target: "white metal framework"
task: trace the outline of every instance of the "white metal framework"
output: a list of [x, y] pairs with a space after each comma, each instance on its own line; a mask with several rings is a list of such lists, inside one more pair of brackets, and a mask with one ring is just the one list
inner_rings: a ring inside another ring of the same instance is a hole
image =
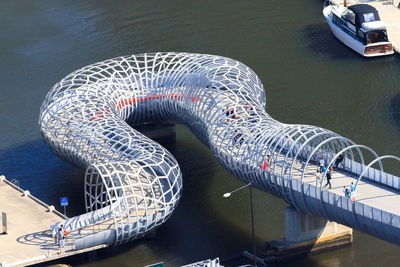
[[[262, 83], [252, 70], [238, 61], [219, 56], [183, 53], [152, 53], [120, 57], [89, 65], [70, 74], [56, 84], [48, 94], [41, 108], [39, 123], [43, 137], [56, 154], [82, 168], [86, 168], [85, 197], [87, 211], [101, 210], [113, 220], [117, 234], [115, 244], [119, 244], [141, 236], [163, 223], [171, 214], [179, 200], [182, 188], [181, 172], [175, 159], [168, 151], [132, 128], [135, 124], [152, 121], [185, 123], [204, 144], [210, 148], [219, 162], [238, 179], [278, 196], [298, 209], [330, 218], [330, 213], [326, 210], [322, 184], [318, 188], [320, 207], [310, 208], [304, 193], [301, 199], [294, 197], [295, 190], [304, 192], [303, 178], [310, 164], [316, 164], [318, 157], [324, 157], [330, 167], [343, 154], [342, 169], [360, 175], [358, 181], [363, 177], [378, 180], [375, 174], [373, 178], [367, 171], [362, 150], [368, 151], [376, 159], [383, 174], [381, 160], [372, 149], [355, 144], [350, 140], [328, 130], [316, 126], [283, 124], [271, 118], [265, 111], [265, 95]], [[292, 188], [295, 175], [301, 178], [301, 188]], [[303, 164], [300, 171], [294, 166], [299, 163]]]

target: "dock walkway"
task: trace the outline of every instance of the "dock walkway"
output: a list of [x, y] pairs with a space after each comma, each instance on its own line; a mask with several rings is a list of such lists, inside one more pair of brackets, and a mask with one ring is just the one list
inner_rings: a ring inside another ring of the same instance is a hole
[[[25, 266], [53, 260], [106, 247], [104, 244], [80, 250], [74, 250], [73, 245], [73, 241], [77, 238], [82, 237], [82, 231], [70, 233], [65, 246], [60, 253], [54, 239], [51, 234], [50, 226], [65, 219], [65, 217], [59, 212], [32, 196], [27, 192], [14, 185], [4, 178], [4, 176], [0, 176], [0, 212], [5, 212], [7, 215], [7, 234], [0, 233], [0, 266]], [[91, 230], [90, 234], [94, 233]], [[0, 226], [2, 225], [0, 220]]]

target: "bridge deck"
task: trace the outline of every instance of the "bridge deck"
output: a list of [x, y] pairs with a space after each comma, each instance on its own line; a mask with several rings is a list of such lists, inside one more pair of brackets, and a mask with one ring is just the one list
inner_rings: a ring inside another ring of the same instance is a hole
[[[400, 203], [400, 195], [397, 191], [385, 186], [382, 186], [365, 179], [362, 179], [357, 187], [355, 200], [369, 206], [374, 207], [400, 216], [400, 209], [398, 203]], [[347, 172], [338, 170], [333, 172], [331, 183], [333, 188], [329, 190], [329, 186], [322, 189], [328, 190], [338, 195], [344, 196], [343, 190], [343, 186], [349, 186], [352, 182], [356, 183], [358, 177], [356, 177]], [[317, 166], [312, 164], [308, 169], [302, 182], [316, 185], [316, 174]], [[293, 175], [293, 179], [301, 179], [301, 164], [296, 161], [295, 167], [297, 171]], [[324, 181], [324, 186], [326, 183], [326, 178]]]

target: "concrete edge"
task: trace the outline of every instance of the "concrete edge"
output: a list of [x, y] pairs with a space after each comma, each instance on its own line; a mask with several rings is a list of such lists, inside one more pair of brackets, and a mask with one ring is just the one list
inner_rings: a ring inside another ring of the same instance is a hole
[[28, 190], [24, 190], [16, 185], [12, 183], [3, 175], [1, 175], [0, 178], [0, 182], [3, 182], [19, 192], [24, 196], [29, 198], [31, 199], [38, 204], [44, 207], [50, 212], [52, 212], [63, 219], [67, 219], [69, 218], [63, 215], [65, 214], [63, 214], [57, 210], [55, 208], [53, 205], [49, 205], [32, 195]]

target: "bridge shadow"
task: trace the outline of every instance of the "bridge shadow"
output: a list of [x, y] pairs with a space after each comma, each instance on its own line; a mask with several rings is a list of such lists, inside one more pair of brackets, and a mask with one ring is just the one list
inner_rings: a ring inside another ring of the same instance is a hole
[[55, 240], [52, 236], [50, 230], [43, 230], [45, 231], [41, 231], [21, 236], [17, 238], [17, 242], [22, 244], [34, 246], [39, 246], [44, 250], [58, 250], [58, 246], [55, 242]]
[[[150, 253], [153, 261], [166, 260], [168, 264], [176, 266], [208, 258], [229, 256], [239, 254], [244, 250], [251, 248], [251, 239], [250, 226], [243, 229], [231, 224], [222, 218], [221, 211], [214, 209], [214, 204], [206, 196], [211, 194], [216, 195], [222, 199], [222, 194], [215, 192], [214, 186], [216, 177], [215, 172], [220, 172], [213, 167], [217, 164], [209, 149], [196, 140], [184, 141], [179, 140], [177, 144], [168, 144], [164, 146], [175, 156], [181, 168], [183, 175], [183, 193], [177, 208], [169, 219], [157, 229], [155, 234], [118, 246], [69, 257], [68, 259], [57, 260], [51, 263], [68, 263], [74, 265], [85, 264], [97, 261], [109, 261], [113, 259], [122, 264], [128, 253], [135, 261], [133, 265], [138, 266], [149, 264], [150, 259], [142, 256]], [[264, 240], [257, 240], [258, 247], [261, 248]], [[246, 224], [250, 223], [250, 218], [245, 216]], [[235, 178], [223, 171], [228, 175], [236, 182]], [[30, 236], [23, 239], [32, 240]], [[229, 264], [224, 266], [237, 266]]]
[[320, 54], [328, 57], [334, 59], [359, 60], [362, 57], [345, 45], [340, 41], [332, 34], [330, 29], [327, 23], [319, 23], [317, 24], [312, 24], [308, 25], [303, 29], [303, 33], [304, 37], [309, 43], [308, 48], [316, 54]]
[[387, 108], [389, 115], [390, 119], [393, 121], [396, 128], [400, 130], [400, 93], [398, 93], [394, 95], [389, 99]]
[[31, 194], [49, 205], [54, 205], [57, 210], [62, 211], [60, 204], [60, 197], [65, 196], [69, 196], [69, 205], [66, 210], [69, 217], [84, 213], [85, 209], [83, 197], [84, 171], [62, 160], [54, 154], [42, 140], [33, 140], [0, 152], [0, 174], [4, 175], [8, 180], [15, 179], [19, 180], [19, 186], [25, 190], [29, 190]]
[[[211, 182], [216, 171], [213, 166], [217, 163], [211, 152], [198, 141], [193, 139], [189, 141], [179, 141], [179, 145], [171, 144], [163, 144], [177, 159], [182, 169], [184, 182], [183, 193], [179, 205], [169, 220], [157, 229], [155, 237], [139, 239], [125, 245], [87, 253], [58, 261], [60, 263], [80, 264], [113, 258], [129, 252], [135, 254], [140, 258], [144, 247], [151, 248], [152, 258], [164, 259], [168, 255], [172, 255], [183, 262], [189, 263], [198, 260], [209, 258], [213, 256], [227, 256], [239, 253], [251, 247], [250, 233], [232, 225], [218, 217], [217, 211], [213, 209], [205, 196], [210, 192], [214, 193]], [[69, 196], [70, 205], [67, 209], [67, 215], [71, 217], [84, 213], [83, 186], [84, 171], [77, 168], [57, 157], [42, 140], [34, 140], [0, 152], [0, 169], [7, 179], [16, 178], [20, 183], [20, 187], [31, 192], [31, 194], [50, 205], [54, 204], [59, 211], [59, 196]], [[18, 237], [17, 242], [33, 246], [39, 246], [44, 250], [57, 250], [58, 248], [49, 230], [45, 230]], [[188, 247], [197, 247], [197, 249], [188, 251]], [[260, 248], [263, 240], [257, 240]], [[237, 181], [223, 170], [232, 180]]]

